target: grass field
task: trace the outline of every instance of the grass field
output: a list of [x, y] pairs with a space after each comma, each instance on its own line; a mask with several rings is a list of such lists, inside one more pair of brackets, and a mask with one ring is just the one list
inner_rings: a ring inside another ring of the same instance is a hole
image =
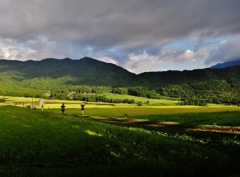
[[[7, 97], [7, 103], [0, 103], [0, 176], [225, 176], [235, 176], [240, 175], [240, 167], [239, 163], [240, 155], [240, 138], [239, 134], [232, 132], [225, 133], [214, 132], [191, 131], [187, 128], [202, 125], [240, 126], [240, 109], [234, 106], [212, 105], [205, 107], [172, 105], [171, 100], [158, 100], [163, 102], [167, 105], [163, 106], [146, 105], [142, 106], [123, 104], [108, 105], [104, 104], [86, 103], [85, 110], [85, 117], [81, 116], [80, 101], [64, 101], [66, 108], [65, 115], [61, 114], [60, 107], [63, 101], [55, 100], [45, 100], [45, 109], [42, 113], [41, 108], [33, 109], [22, 108], [22, 105], [13, 106], [13, 102], [37, 103], [39, 99], [31, 98], [21, 98]], [[103, 117], [121, 119], [130, 119], [157, 122], [166, 122], [184, 126], [182, 127], [152, 127], [141, 124], [125, 124], [113, 122], [104, 122], [95, 118]]]
[[[119, 117], [127, 115], [130, 116], [142, 115], [157, 114], [173, 114], [177, 113], [198, 112], [207, 112], [230, 111], [235, 111], [240, 110], [240, 108], [236, 106], [231, 106], [212, 104], [208, 104], [208, 106], [183, 106], [177, 105], [177, 101], [168, 100], [150, 99], [145, 98], [141, 97], [137, 97], [126, 95], [108, 94], [108, 98], [114, 98], [114, 96], [117, 98], [122, 98], [134, 99], [141, 102], [145, 103], [149, 100], [149, 104], [144, 104], [141, 106], [137, 106], [137, 104], [118, 104], [87, 102], [85, 107], [86, 109], [85, 113], [88, 115], [109, 116], [111, 117], [115, 116]], [[80, 111], [80, 105], [83, 101], [65, 100], [51, 100], [45, 99], [45, 110], [60, 109], [61, 104], [64, 103], [66, 106], [66, 112], [73, 113], [75, 109], [76, 112]], [[39, 109], [38, 104], [39, 98], [10, 97], [6, 97], [0, 96], [0, 99], [6, 99], [6, 103], [0, 103], [0, 105], [14, 105], [15, 102], [18, 102], [17, 106], [21, 107], [24, 105], [20, 104], [24, 101], [25, 105], [33, 103], [37, 106], [37, 109]], [[58, 110], [54, 110], [55, 113]]]
[[[164, 100], [163, 98], [162, 100], [158, 99], [150, 99], [142, 97], [139, 97], [127, 95], [121, 95], [108, 93], [104, 95], [110, 99], [134, 99], [136, 103], [137, 102], [142, 102], [143, 104], [147, 104], [145, 103], [150, 102], [146, 105], [153, 106], [165, 106], [163, 105], [169, 106], [173, 106], [177, 105], [178, 101]], [[9, 103], [16, 102], [22, 102], [31, 103], [32, 101], [34, 102], [38, 102], [39, 100], [39, 98], [34, 98], [14, 97], [6, 96], [8, 97], [0, 96], [0, 100], [1, 99], [5, 98]], [[70, 104], [77, 104], [82, 101], [74, 101], [56, 100], [47, 100], [46, 98], [45, 102], [49, 104], [54, 103], [59, 103], [66, 102]]]

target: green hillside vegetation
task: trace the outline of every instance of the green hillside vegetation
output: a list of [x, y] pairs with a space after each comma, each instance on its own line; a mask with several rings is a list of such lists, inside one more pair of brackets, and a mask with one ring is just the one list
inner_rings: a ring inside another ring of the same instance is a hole
[[[200, 69], [189, 71], [146, 72], [137, 75], [113, 64], [103, 62], [90, 58], [85, 57], [79, 60], [64, 59], [60, 60], [54, 59], [45, 59], [41, 61], [24, 61], [26, 62], [16, 61], [0, 60], [0, 95], [35, 97], [67, 99], [86, 101], [86, 100], [95, 101], [101, 99], [99, 95], [106, 93], [113, 93], [123, 95], [130, 95], [151, 98], [163, 98], [174, 99], [180, 101], [182, 105], [195, 105], [204, 106], [209, 103], [226, 104], [231, 104], [238, 105], [240, 102], [240, 66], [233, 66], [221, 69]], [[109, 100], [104, 100], [108, 102]]]
[[[63, 115], [59, 112], [55, 113], [51, 111], [40, 111], [40, 109], [24, 109], [19, 107], [7, 106], [0, 106], [0, 127], [0, 176], [63, 176], [173, 176], [225, 176], [233, 176], [240, 173], [239, 169], [239, 150], [240, 142], [235, 133], [201, 132], [175, 128], [160, 128], [148, 127], [141, 125], [112, 123], [100, 121], [89, 117], [81, 117], [71, 113]], [[212, 124], [212, 122], [223, 125], [231, 125], [240, 126], [239, 117], [239, 112], [231, 111], [218, 113], [202, 113], [172, 114], [172, 116], [163, 114], [159, 114], [155, 117], [150, 115], [142, 117], [135, 116], [131, 118], [147, 119], [160, 122], [165, 121], [177, 122], [182, 125], [195, 126], [198, 119], [197, 124]]]

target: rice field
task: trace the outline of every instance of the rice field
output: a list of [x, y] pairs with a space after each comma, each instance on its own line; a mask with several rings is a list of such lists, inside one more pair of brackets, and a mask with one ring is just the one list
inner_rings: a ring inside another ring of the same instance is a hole
[[[39, 107], [32, 109], [23, 108], [22, 101], [25, 105], [33, 103], [38, 105], [39, 98], [0, 97], [0, 100], [5, 98], [6, 102], [0, 104], [0, 176], [98, 176], [174, 176], [221, 176], [228, 177], [240, 175], [240, 167], [238, 162], [240, 158], [240, 143], [239, 134], [232, 132], [216, 132], [189, 130], [200, 125], [233, 127], [240, 126], [240, 108], [235, 106], [209, 105], [204, 107], [194, 106], [182, 106], [176, 105], [170, 100], [155, 100], [154, 105], [120, 104], [92, 103], [85, 103], [85, 116], [81, 116], [80, 101], [54, 100], [45, 100], [44, 111]], [[162, 123], [167, 126], [147, 126], [143, 124], [124, 124], [120, 122], [101, 121], [103, 117], [115, 120], [135, 120], [153, 123]], [[60, 107], [63, 102], [66, 106], [65, 114], [61, 113]], [[15, 102], [20, 103], [15, 106]]]

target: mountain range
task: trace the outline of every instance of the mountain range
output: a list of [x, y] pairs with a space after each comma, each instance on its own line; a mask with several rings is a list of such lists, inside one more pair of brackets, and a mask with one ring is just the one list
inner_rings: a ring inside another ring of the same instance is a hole
[[62, 59], [56, 59], [50, 58], [39, 61], [34, 61], [30, 60], [26, 61], [6, 60], [0, 60], [0, 78], [3, 82], [4, 79], [15, 83], [19, 82], [34, 81], [37, 79], [43, 80], [47, 78], [51, 80], [62, 80], [58, 83], [66, 84], [74, 85], [91, 85], [114, 86], [164, 86], [176, 84], [180, 84], [204, 81], [209, 81], [213, 79], [223, 80], [240, 79], [240, 67], [239, 65], [218, 69], [214, 69], [216, 66], [212, 68], [178, 71], [145, 72], [138, 75], [130, 72], [123, 68], [111, 63], [107, 63], [90, 58], [85, 57], [76, 61], [68, 58]]
[[218, 68], [218, 69], [221, 68], [225, 68], [231, 66], [240, 65], [240, 59], [232, 61], [231, 61], [220, 63], [217, 64], [212, 66], [211, 68], [215, 69]]

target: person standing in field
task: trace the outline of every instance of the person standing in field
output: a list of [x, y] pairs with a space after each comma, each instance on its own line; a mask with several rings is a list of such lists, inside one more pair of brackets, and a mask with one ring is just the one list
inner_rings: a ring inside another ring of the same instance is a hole
[[64, 114], [65, 108], [64, 102], [63, 104], [62, 102], [61, 108], [62, 114]]
[[84, 115], [84, 106], [85, 106], [83, 102], [81, 105], [82, 115]]

